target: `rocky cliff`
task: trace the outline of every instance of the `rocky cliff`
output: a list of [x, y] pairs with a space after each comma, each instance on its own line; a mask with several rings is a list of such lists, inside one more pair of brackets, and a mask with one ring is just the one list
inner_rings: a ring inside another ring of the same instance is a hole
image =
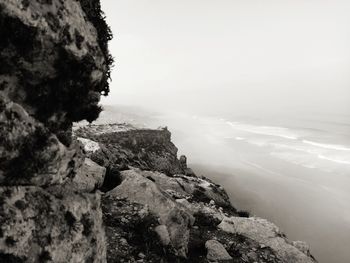
[[230, 262], [315, 262], [304, 242], [289, 242], [274, 224], [262, 219], [251, 217], [246, 213], [237, 211], [231, 204], [225, 190], [205, 177], [197, 177], [187, 165], [185, 156], [177, 157], [177, 149], [171, 141], [171, 133], [166, 129], [137, 129], [129, 125], [112, 124], [99, 126], [91, 125], [72, 129], [73, 123], [81, 120], [94, 121], [101, 110], [98, 104], [101, 95], [109, 94], [108, 81], [112, 59], [108, 52], [107, 43], [111, 36], [97, 0], [1, 0], [0, 5], [0, 208], [0, 262]]
[[120, 124], [93, 125], [77, 128], [74, 133], [84, 145], [87, 156], [107, 170], [104, 185], [100, 188], [104, 193], [102, 197], [103, 219], [106, 225], [107, 247], [107, 262], [300, 262], [315, 262], [306, 243], [299, 241], [292, 242], [273, 224], [261, 218], [251, 217], [245, 212], [237, 211], [232, 205], [224, 189], [207, 178], [197, 176], [187, 167], [185, 155], [177, 159], [177, 149], [172, 143], [168, 129], [136, 129], [130, 125]]
[[1, 0], [0, 5], [0, 171], [0, 262], [106, 262], [106, 243], [103, 225], [100, 194], [91, 191], [98, 182], [82, 183], [87, 178], [103, 177], [105, 169], [89, 161], [83, 154], [81, 144], [71, 137], [72, 122], [85, 119], [91, 121], [97, 118], [100, 109], [98, 102], [101, 94], [108, 93], [108, 80], [111, 61], [106, 44], [110, 36], [108, 27], [104, 22], [98, 1], [76, 0], [57, 1], [47, 0]]

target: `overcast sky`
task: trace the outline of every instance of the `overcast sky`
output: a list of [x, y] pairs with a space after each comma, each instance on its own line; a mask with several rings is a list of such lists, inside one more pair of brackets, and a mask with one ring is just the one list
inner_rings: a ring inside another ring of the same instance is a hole
[[127, 104], [160, 109], [164, 108], [182, 111], [203, 112], [210, 110], [221, 112], [233, 110], [252, 113], [264, 111], [289, 110], [294, 108], [308, 110], [334, 111], [346, 114], [350, 112], [350, 1], [346, 0], [202, 0], [102, 0], [102, 6], [115, 37], [110, 45], [110, 50], [115, 59], [115, 66], [113, 70], [110, 96], [102, 101], [107, 104]]

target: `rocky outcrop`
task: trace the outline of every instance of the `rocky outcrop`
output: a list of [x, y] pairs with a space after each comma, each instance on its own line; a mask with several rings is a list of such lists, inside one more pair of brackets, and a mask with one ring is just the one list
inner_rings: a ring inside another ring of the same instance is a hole
[[224, 189], [203, 176], [198, 178], [188, 166], [186, 156], [177, 157], [177, 148], [171, 141], [171, 133], [166, 129], [139, 129], [127, 124], [91, 125], [75, 129], [72, 137], [72, 122], [86, 120], [90, 122], [96, 119], [101, 109], [98, 104], [101, 95], [105, 95], [109, 92], [108, 81], [112, 59], [108, 52], [107, 41], [112, 37], [101, 13], [99, 0], [67, 0], [63, 1], [39, 0], [2, 0], [0, 4], [0, 240], [0, 262], [209, 262], [269, 262], [274, 263], [297, 262], [310, 263], [315, 262], [304, 242], [289, 242], [274, 224], [238, 211], [232, 206]]
[[56, 135], [52, 133], [41, 123], [37, 121], [26, 112], [22, 106], [11, 101], [0, 93], [0, 103], [1, 107], [0, 118], [0, 141], [2, 142], [0, 148], [0, 183], [4, 185], [34, 185], [43, 186], [63, 183], [72, 172], [80, 167], [83, 161], [80, 146], [73, 142], [69, 147], [64, 146], [58, 139]]
[[177, 148], [171, 141], [171, 133], [166, 129], [159, 129], [155, 130], [149, 129], [137, 129], [133, 126], [121, 124], [111, 124], [109, 125], [94, 125], [84, 126], [75, 130], [76, 136], [84, 139], [88, 139], [100, 143], [100, 149], [89, 155], [92, 160], [105, 167], [114, 167], [123, 170], [128, 169], [129, 166], [136, 167], [145, 170], [159, 171], [171, 175], [185, 173], [183, 165], [177, 157]]
[[96, 29], [82, 9], [78, 1], [30, 1], [4, 0], [0, 5], [1, 51], [0, 83], [1, 89], [12, 101], [21, 105], [31, 115], [44, 124], [52, 132], [56, 133], [65, 143], [69, 143], [69, 137], [65, 134], [73, 121], [78, 121], [84, 119], [91, 121], [97, 118], [100, 109], [97, 104], [101, 93], [107, 93], [106, 80], [108, 73], [108, 62], [101, 50]]
[[[225, 190], [205, 177], [198, 177], [194, 174], [186, 174], [187, 160], [183, 155], [178, 160], [170, 148], [163, 147], [171, 139], [159, 140], [159, 134], [163, 131], [156, 130], [152, 131], [141, 129], [138, 134], [146, 133], [145, 137], [133, 144], [131, 140], [135, 133], [136, 128], [126, 129], [124, 125], [115, 125], [88, 126], [77, 130], [76, 134], [85, 138], [80, 140], [85, 143], [85, 148], [89, 157], [103, 165], [107, 165], [106, 181], [114, 186], [104, 188], [106, 193], [102, 196], [104, 220], [107, 226], [107, 257], [109, 262], [231, 262], [285, 263], [304, 262], [312, 263], [316, 262], [304, 242], [297, 241], [291, 242], [280, 232], [276, 226], [268, 221], [249, 216], [247, 212], [237, 211], [231, 204]], [[145, 155], [138, 155], [139, 163], [130, 158], [129, 151], [124, 161], [129, 165], [123, 166], [111, 160], [102, 149], [107, 149], [113, 155], [119, 156], [121, 151], [131, 149], [130, 142], [133, 146], [133, 153], [142, 153], [143, 147], [148, 144], [155, 148], [159, 148], [162, 156], [169, 156], [182, 170], [177, 173], [164, 173], [148, 163], [148, 170], [143, 170], [142, 162]], [[118, 127], [114, 132], [110, 127]], [[166, 155], [167, 149], [172, 154]]]
[[243, 218], [232, 217], [226, 218], [218, 225], [218, 228], [228, 233], [235, 234], [239, 234], [244, 236], [259, 243], [261, 247], [268, 247], [272, 249], [280, 259], [284, 262], [307, 263], [311, 263], [315, 261], [310, 257], [310, 252], [302, 246], [298, 245], [302, 242], [294, 242], [290, 243], [286, 238], [284, 234], [280, 231], [278, 227], [264, 219], [252, 217], [250, 218]]
[[207, 259], [211, 262], [219, 262], [217, 261], [224, 262], [232, 262], [232, 258], [228, 253], [225, 248], [221, 243], [216, 240], [208, 240], [205, 244], [205, 246], [207, 250]]
[[85, 119], [89, 121], [96, 119], [100, 111], [98, 104], [100, 95], [108, 93], [108, 79], [111, 60], [107, 48], [107, 41], [110, 37], [109, 30], [102, 18], [99, 1], [80, 0], [52, 1], [30, 0], [5, 0], [0, 2], [0, 165], [0, 262], [106, 262], [106, 241], [103, 227], [99, 193], [91, 193], [102, 184], [105, 168], [99, 166], [84, 156], [82, 145], [71, 137], [72, 122]]
[[92, 192], [102, 187], [106, 171], [105, 167], [100, 166], [88, 158], [85, 158], [84, 162], [80, 169], [76, 171], [75, 175], [66, 182], [65, 187], [67, 188], [71, 188], [75, 190], [79, 190], [83, 192]]
[[112, 196], [120, 198], [125, 198], [130, 201], [139, 203], [147, 206], [152, 213], [156, 215], [159, 219], [160, 224], [165, 225], [170, 239], [170, 243], [173, 247], [179, 256], [186, 257], [187, 251], [187, 246], [189, 238], [189, 230], [194, 220], [189, 210], [185, 207], [183, 207], [179, 204], [160, 188], [151, 180], [142, 175], [142, 172], [138, 170], [128, 170], [121, 173], [122, 183], [114, 189], [106, 194], [108, 196]]
[[101, 234], [102, 216], [100, 205], [100, 196], [95, 194], [74, 194], [58, 188], [45, 191], [41, 187], [31, 186], [18, 186], [14, 187], [0, 187], [0, 262], [104, 262], [106, 255], [105, 236]]

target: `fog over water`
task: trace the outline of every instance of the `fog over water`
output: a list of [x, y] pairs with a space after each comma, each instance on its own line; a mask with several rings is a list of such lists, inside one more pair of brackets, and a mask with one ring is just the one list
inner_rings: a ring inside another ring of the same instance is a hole
[[321, 263], [343, 263], [350, 262], [348, 247], [350, 240], [350, 23], [350, 1], [294, 0], [263, 1], [207, 0], [102, 0], [102, 5], [115, 37], [109, 48], [116, 60], [112, 78], [110, 95], [102, 100], [104, 105], [111, 105], [101, 117], [118, 120], [121, 111], [135, 121], [153, 126], [167, 125], [180, 152], [186, 154], [196, 171], [215, 179], [225, 186], [234, 205], [275, 222], [293, 239], [305, 240], [310, 244], [312, 252]]

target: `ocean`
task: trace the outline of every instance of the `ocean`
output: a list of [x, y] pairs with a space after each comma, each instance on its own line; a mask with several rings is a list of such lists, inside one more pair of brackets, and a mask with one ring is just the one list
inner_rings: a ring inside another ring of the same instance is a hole
[[[153, 113], [144, 125], [153, 127], [166, 125], [172, 133], [172, 138], [180, 153], [187, 156], [189, 164], [197, 174], [207, 176], [225, 187], [234, 206], [242, 210], [247, 210], [253, 215], [265, 218], [273, 222], [281, 228], [291, 240], [303, 240], [309, 244], [312, 253], [320, 263], [350, 263], [350, 251], [348, 247], [350, 241], [350, 116], [340, 115], [302, 114], [263, 116], [259, 117], [246, 115], [245, 116], [230, 114], [214, 116], [205, 116], [174, 112]], [[134, 114], [132, 121], [141, 122], [142, 116], [138, 121]]]

